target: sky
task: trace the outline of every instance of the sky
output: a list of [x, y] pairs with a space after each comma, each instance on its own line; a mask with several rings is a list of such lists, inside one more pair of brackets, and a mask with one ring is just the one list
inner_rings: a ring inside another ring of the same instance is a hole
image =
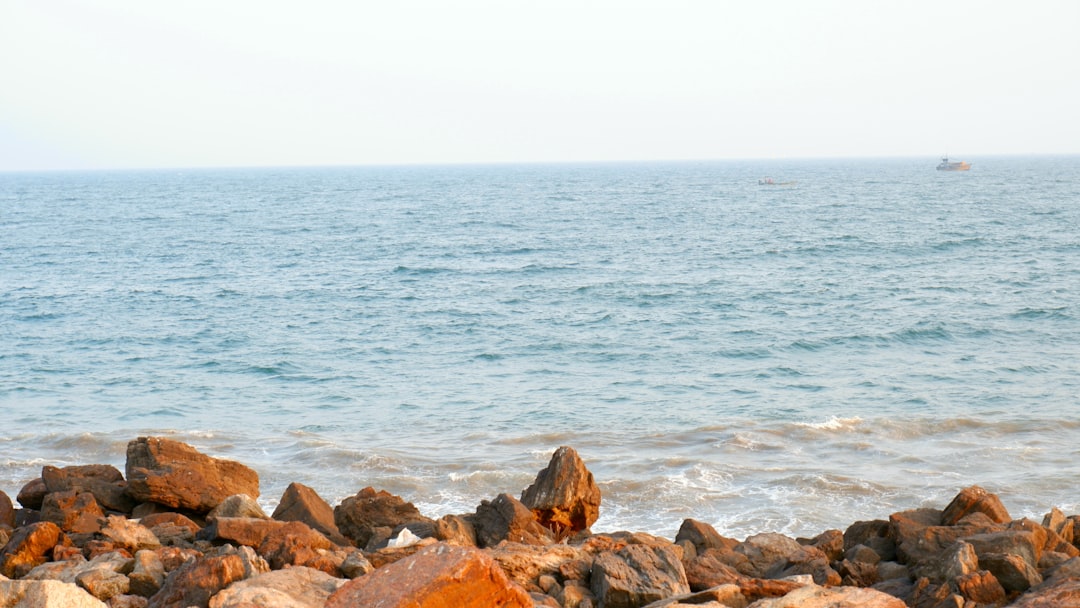
[[3, 0], [0, 4], [0, 171], [176, 167], [349, 165], [916, 156], [976, 159], [989, 154], [1080, 154], [1080, 3], [1075, 0], [891, 2], [832, 0], [498, 1], [454, 0], [335, 1], [209, 0]]

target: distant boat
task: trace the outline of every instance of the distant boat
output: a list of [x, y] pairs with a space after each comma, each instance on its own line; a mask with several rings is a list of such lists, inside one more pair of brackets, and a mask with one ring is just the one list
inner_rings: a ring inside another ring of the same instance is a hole
[[765, 177], [758, 180], [758, 185], [778, 185], [783, 186], [796, 184], [796, 181], [784, 181], [776, 182], [773, 178], [769, 177]]
[[949, 161], [947, 156], [942, 158], [941, 163], [937, 166], [937, 170], [942, 171], [966, 171], [971, 168], [971, 164], [965, 161]]

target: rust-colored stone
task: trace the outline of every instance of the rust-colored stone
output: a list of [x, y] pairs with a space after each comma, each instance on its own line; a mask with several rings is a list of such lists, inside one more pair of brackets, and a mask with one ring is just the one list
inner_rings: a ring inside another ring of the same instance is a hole
[[62, 541], [63, 531], [55, 524], [51, 522], [38, 522], [15, 530], [8, 542], [0, 551], [0, 574], [10, 578], [19, 578], [23, 576], [36, 566], [47, 561], [54, 547]]
[[306, 565], [323, 571], [333, 576], [337, 574], [336, 564], [321, 558], [319, 550], [325, 551], [330, 549], [335, 545], [322, 534], [300, 521], [280, 522], [277, 528], [268, 533], [258, 547], [258, 554], [270, 564], [271, 568], [276, 570], [291, 565]]
[[997, 495], [990, 493], [978, 485], [965, 488], [952, 500], [942, 513], [940, 525], [954, 525], [967, 515], [973, 512], [980, 512], [985, 514], [993, 521], [997, 523], [1007, 523], [1012, 519]]
[[259, 497], [259, 482], [257, 472], [240, 463], [206, 456], [188, 444], [164, 438], [152, 437], [141, 437], [127, 444], [126, 474], [128, 482], [128, 493], [137, 501], [155, 503], [206, 514], [231, 495], [246, 494], [254, 498]]
[[1005, 590], [996, 578], [989, 571], [982, 570], [958, 577], [953, 582], [959, 594], [967, 600], [975, 602], [981, 605], [990, 605], [1001, 604], [1006, 598]]
[[49, 521], [58, 525], [65, 533], [93, 533], [99, 531], [101, 527], [100, 521], [105, 515], [93, 495], [87, 492], [66, 491], [64, 492], [55, 492], [47, 494], [43, 501], [41, 515], [42, 521]]
[[538, 474], [534, 482], [522, 493], [520, 501], [534, 512], [539, 523], [551, 530], [560, 538], [574, 532], [588, 529], [598, 519], [601, 495], [598, 485], [575, 450], [567, 446], [562, 446], [555, 451], [547, 467]]
[[287, 487], [277, 507], [272, 514], [272, 519], [280, 521], [300, 521], [321, 533], [337, 545], [347, 546], [351, 544], [341, 533], [334, 521], [334, 510], [315, 490], [307, 486], [294, 482]]
[[235, 554], [228, 554], [203, 558], [187, 562], [178, 568], [169, 575], [161, 589], [150, 598], [147, 608], [186, 608], [192, 606], [200, 608], [208, 608], [209, 601], [214, 594], [227, 587], [233, 582], [245, 578], [245, 567], [242, 558]]
[[420, 522], [433, 523], [430, 519], [422, 515], [413, 504], [385, 491], [377, 491], [371, 487], [365, 487], [354, 496], [345, 499], [334, 510], [334, 521], [341, 534], [353, 541], [357, 547], [366, 548], [377, 528], [393, 528], [399, 525]]
[[330, 597], [325, 608], [353, 608], [361, 606], [379, 606], [383, 608], [489, 608], [496, 606], [507, 608], [532, 608], [534, 604], [529, 595], [520, 587], [510, 582], [500, 568], [483, 552], [475, 549], [438, 543], [413, 555], [348, 582]]

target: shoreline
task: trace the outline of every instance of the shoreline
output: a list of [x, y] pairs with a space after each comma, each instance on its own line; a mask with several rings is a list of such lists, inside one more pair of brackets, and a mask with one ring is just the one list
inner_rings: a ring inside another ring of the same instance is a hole
[[[702, 605], [763, 608], [796, 605], [949, 606], [1080, 606], [1080, 515], [1068, 515], [1051, 506], [1042, 522], [1012, 518], [999, 497], [977, 486], [963, 487], [948, 505], [910, 509], [798, 539], [765, 529], [740, 540], [725, 537], [707, 522], [686, 518], [673, 539], [638, 531], [592, 532], [603, 502], [599, 486], [573, 447], [561, 446], [521, 495], [504, 493], [481, 501], [474, 512], [431, 517], [400, 497], [370, 486], [332, 506], [312, 488], [292, 482], [270, 516], [261, 510], [258, 474], [242, 463], [205, 455], [188, 444], [161, 437], [140, 437], [128, 443], [124, 473], [110, 465], [43, 466], [41, 477], [26, 484], [16, 497], [18, 508], [0, 493], [0, 592], [69, 594], [77, 606], [239, 608], [252, 597], [279, 597], [305, 608], [363, 605], [377, 598], [391, 606], [456, 597], [482, 598], [461, 607], [488, 605], [582, 607]], [[447, 579], [447, 568], [475, 571], [475, 575]]]

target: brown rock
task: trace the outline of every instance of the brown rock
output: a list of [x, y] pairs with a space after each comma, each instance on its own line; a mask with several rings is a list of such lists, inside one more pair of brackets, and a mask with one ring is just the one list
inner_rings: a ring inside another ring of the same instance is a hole
[[820, 550], [813, 547], [803, 546], [802, 548], [786, 555], [783, 559], [776, 562], [766, 571], [765, 577], [779, 579], [803, 575], [810, 575], [816, 584], [826, 586], [837, 586], [841, 584], [841, 575], [831, 567], [829, 558]]
[[527, 544], [540, 545], [551, 544], [555, 540], [552, 532], [538, 523], [533, 512], [521, 502], [506, 493], [500, 495], [492, 501], [482, 501], [471, 520], [476, 535], [477, 545], [482, 548], [494, 546], [505, 540]]
[[146, 598], [136, 595], [123, 594], [110, 598], [108, 604], [108, 608], [146, 608], [148, 602]]
[[476, 547], [477, 543], [475, 530], [472, 524], [467, 518], [456, 515], [445, 515], [434, 523], [434, 535], [437, 540], [445, 542], [452, 545]]
[[1080, 578], [1065, 577], [1051, 579], [1031, 589], [1009, 605], [1012, 608], [1080, 608]]
[[743, 608], [747, 607], [747, 601], [737, 585], [728, 584], [697, 592], [674, 596], [649, 604], [646, 608], [661, 608], [705, 605], [720, 608]]
[[736, 583], [739, 587], [741, 593], [748, 601], [753, 602], [765, 598], [782, 597], [806, 585], [805, 584], [793, 581], [771, 580], [755, 578], [742, 578]]
[[953, 525], [960, 521], [963, 517], [973, 512], [981, 512], [987, 515], [993, 521], [997, 523], [1007, 523], [1012, 519], [996, 494], [993, 494], [978, 486], [971, 486], [962, 490], [950, 503], [942, 513], [941, 525]]
[[1074, 531], [1075, 529], [1073, 520], [1065, 516], [1058, 508], [1054, 507], [1044, 517], [1042, 525], [1058, 534], [1065, 542], [1074, 543]]
[[190, 518], [179, 513], [172, 512], [152, 513], [140, 519], [139, 523], [150, 530], [162, 545], [174, 545], [193, 542], [197, 533], [201, 530], [201, 526]]
[[788, 556], [797, 554], [804, 548], [798, 542], [791, 538], [778, 533], [764, 533], [751, 536], [734, 548], [734, 552], [744, 555], [748, 559], [749, 568], [748, 575], [755, 577], [767, 578], [766, 573], [778, 563], [785, 564], [788, 560]]
[[245, 566], [241, 556], [234, 554], [205, 557], [187, 562], [174, 571], [170, 573], [161, 589], [150, 598], [147, 608], [186, 608], [192, 606], [200, 608], [208, 608], [210, 598], [216, 593], [236, 581], [244, 579], [245, 573]]
[[734, 584], [745, 576], [726, 562], [722, 556], [729, 552], [719, 549], [706, 549], [692, 558], [683, 562], [688, 583], [692, 591], [700, 591], [726, 584]]
[[47, 561], [47, 557], [52, 551], [54, 546], [61, 542], [64, 534], [57, 525], [51, 522], [39, 522], [15, 530], [8, 542], [0, 551], [0, 574], [12, 578], [18, 578], [24, 575], [36, 566]]
[[1001, 554], [992, 553], [979, 555], [979, 565], [992, 573], [1006, 591], [1024, 591], [1043, 582], [1042, 577], [1038, 570], [1021, 556], [1016, 554]]
[[370, 487], [366, 487], [352, 497], [347, 498], [334, 509], [334, 521], [340, 532], [361, 548], [367, 547], [376, 529], [382, 527], [392, 529], [397, 526], [414, 522], [432, 522], [418, 511], [413, 504], [385, 491], [377, 491]]
[[590, 585], [593, 593], [605, 608], [634, 608], [675, 595], [690, 593], [690, 589], [679, 553], [674, 545], [667, 547], [655, 547], [636, 544], [627, 546], [617, 552], [600, 554], [594, 559]]
[[930, 509], [918, 509], [894, 514], [890, 517], [892, 528], [892, 534], [896, 543], [897, 562], [908, 564], [913, 564], [936, 558], [946, 548], [959, 539], [977, 534], [1004, 530], [1004, 526], [990, 522], [983, 526], [964, 525], [944, 526], [927, 523], [931, 519], [940, 521], [940, 512]]
[[1028, 531], [1015, 529], [1001, 532], [979, 534], [967, 536], [964, 540], [971, 544], [980, 562], [989, 554], [1004, 554], [1013, 555], [1021, 559], [1032, 569], [1036, 569], [1042, 553], [1042, 541], [1039, 536]]
[[157, 503], [174, 508], [180, 508], [206, 514], [228, 497], [237, 494], [246, 494], [257, 499], [259, 495], [259, 481], [256, 472], [241, 463], [206, 456], [185, 443], [158, 437], [141, 437], [128, 444], [126, 470], [128, 492], [136, 501]]
[[835, 530], [828, 530], [811, 539], [796, 539], [799, 544], [816, 548], [822, 551], [830, 561], [836, 561], [842, 559], [845, 551], [845, 544], [843, 531]]
[[327, 503], [311, 488], [295, 482], [288, 486], [272, 516], [273, 520], [284, 521], [300, 521], [320, 532], [334, 543], [343, 546], [347, 546], [351, 544], [340, 532], [334, 521], [334, 509]]
[[107, 601], [115, 596], [127, 593], [130, 585], [128, 577], [116, 571], [104, 568], [95, 568], [79, 574], [75, 580], [76, 584], [101, 601]]
[[13, 528], [15, 527], [15, 515], [13, 503], [8, 495], [2, 491], [0, 491], [0, 527], [7, 526]]
[[539, 523], [554, 532], [557, 538], [562, 538], [574, 532], [588, 529], [598, 519], [601, 500], [601, 493], [594, 479], [575, 450], [567, 446], [562, 446], [555, 451], [547, 467], [538, 474], [534, 482], [522, 493], [520, 501], [534, 512]]
[[792, 591], [782, 597], [761, 600], [753, 604], [754, 608], [908, 608], [903, 601], [890, 595], [875, 590], [849, 587], [829, 588], [809, 585]]
[[49, 493], [71, 491], [91, 493], [104, 509], [126, 513], [130, 513], [135, 504], [126, 491], [126, 484], [120, 471], [111, 465], [96, 464], [92, 465], [69, 466], [61, 468], [46, 465], [42, 470], [42, 478]]
[[17, 495], [17, 500], [25, 509], [40, 510], [45, 496], [48, 492], [44, 480], [40, 478], [36, 478], [25, 484]]
[[504, 542], [488, 550], [488, 554], [496, 562], [512, 581], [531, 591], [548, 592], [539, 585], [539, 579], [543, 576], [553, 576], [560, 573], [561, 568], [565, 563], [587, 559], [587, 553], [579, 548], [563, 544], [540, 546], [509, 542]]
[[219, 517], [270, 519], [265, 513], [255, 499], [245, 494], [237, 494], [227, 497], [210, 511], [206, 516], [207, 522]]
[[100, 521], [105, 516], [93, 495], [87, 492], [78, 493], [71, 491], [48, 493], [43, 500], [40, 520], [55, 523], [64, 531], [70, 533], [91, 533], [99, 531], [101, 527]]
[[123, 516], [113, 515], [106, 518], [100, 532], [101, 536], [111, 542], [114, 547], [123, 549], [131, 555], [141, 550], [148, 549], [155, 549], [161, 546], [159, 539], [147, 527], [136, 521], [130, 520]]
[[335, 578], [318, 570], [300, 566], [261, 574], [252, 578], [236, 582], [213, 597], [208, 608], [249, 608], [260, 607], [305, 608], [323, 608], [330, 595], [344, 584], [344, 580]]
[[281, 522], [277, 528], [269, 532], [258, 547], [258, 554], [268, 561], [272, 569], [279, 569], [293, 565], [304, 565], [322, 570], [331, 576], [337, 574], [337, 563], [323, 559], [325, 552], [335, 546], [324, 536], [298, 520], [289, 522]]
[[955, 587], [959, 594], [967, 600], [983, 605], [1002, 605], [1006, 598], [1006, 592], [996, 578], [989, 571], [981, 570], [958, 577], [954, 580]]
[[134, 568], [128, 576], [129, 582], [129, 592], [133, 594], [148, 598], [154, 595], [163, 585], [165, 578], [165, 567], [157, 552], [150, 550], [143, 550], [136, 553], [134, 557]]
[[219, 517], [210, 522], [196, 534], [196, 539], [219, 543], [228, 543], [256, 548], [260, 546], [270, 533], [283, 527], [286, 523], [266, 519], [254, 518], [243, 518]]
[[709, 524], [691, 519], [684, 519], [674, 540], [677, 545], [683, 540], [691, 542], [699, 554], [708, 549], [733, 549], [739, 542], [722, 536]]
[[853, 561], [845, 559], [839, 565], [837, 570], [842, 577], [842, 584], [846, 586], [865, 587], [870, 587], [880, 581], [880, 575], [877, 564], [858, 561]]
[[351, 608], [361, 606], [377, 606], [384, 608], [490, 608], [494, 606], [509, 608], [532, 608], [533, 602], [524, 590], [511, 582], [492, 559], [479, 550], [439, 543], [404, 559], [348, 582], [330, 597], [325, 608]]

